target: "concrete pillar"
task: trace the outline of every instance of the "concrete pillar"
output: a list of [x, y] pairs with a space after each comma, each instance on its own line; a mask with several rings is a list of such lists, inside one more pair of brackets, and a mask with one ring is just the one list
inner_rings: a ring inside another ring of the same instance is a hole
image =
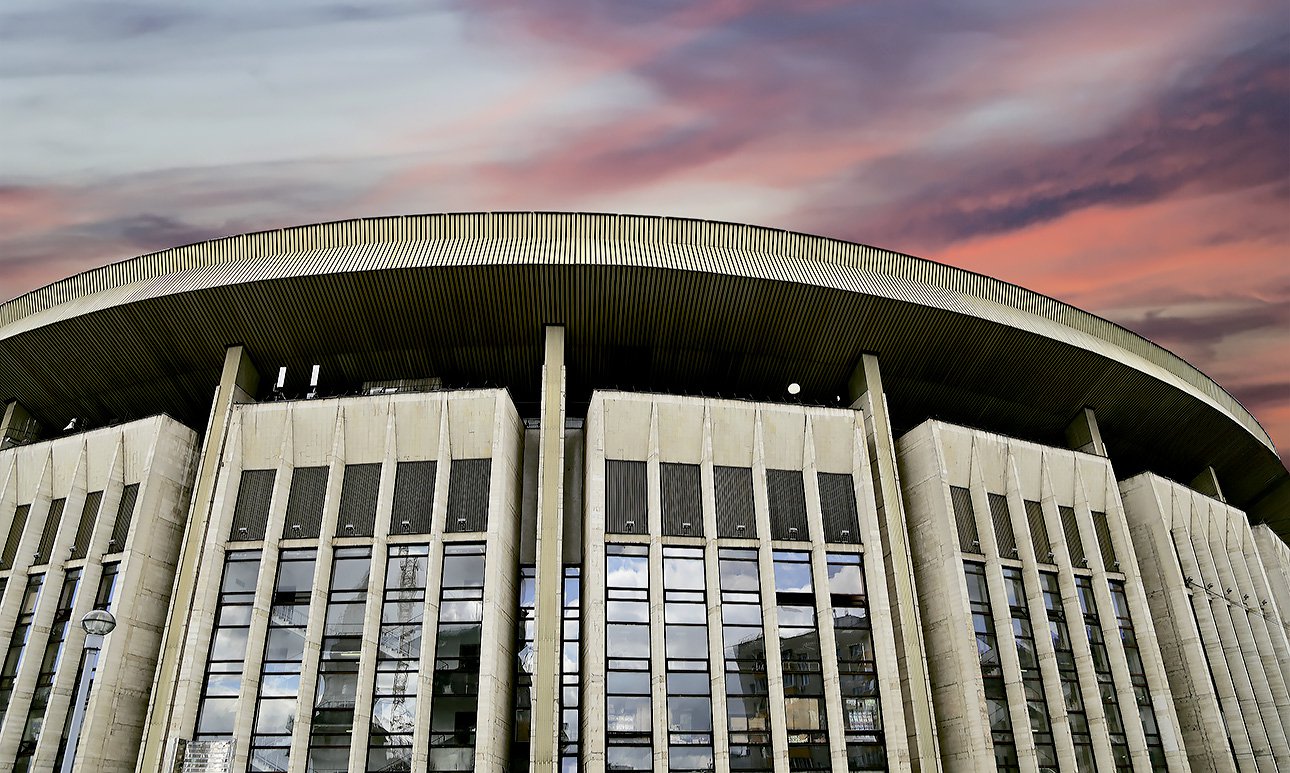
[[533, 676], [531, 770], [535, 773], [553, 773], [559, 769], [560, 689], [562, 618], [564, 443], [566, 373], [564, 363], [564, 327], [548, 326], [545, 330], [545, 354], [542, 374], [538, 463], [536, 562], [536, 664]]
[[1212, 466], [1208, 466], [1194, 478], [1190, 485], [1195, 490], [1224, 503], [1227, 501], [1223, 494], [1214, 469]]
[[170, 601], [148, 715], [151, 719], [145, 728], [137, 772], [148, 773], [166, 768], [163, 759], [168, 745], [179, 669], [186, 656], [184, 645], [187, 616], [196, 590], [202, 583], [219, 582], [208, 575], [198, 576], [198, 568], [207, 551], [207, 523], [227, 430], [235, 405], [253, 401], [260, 377], [243, 346], [235, 345], [227, 350], [219, 384], [214, 396], [202, 447], [187, 527], [176, 573], [177, 581]]
[[718, 527], [716, 515], [714, 459], [711, 410], [710, 405], [705, 404], [704, 412], [700, 469], [700, 484], [703, 516], [705, 583], [706, 592], [712, 717], [714, 765], [714, 773], [728, 773], [730, 768], [728, 725], [729, 719], [725, 675], [725, 669], [718, 538]]
[[1094, 412], [1091, 408], [1085, 407], [1076, 414], [1066, 429], [1066, 436], [1069, 447], [1075, 450], [1104, 457], [1108, 456]]
[[849, 380], [848, 391], [852, 409], [863, 411], [875, 501], [878, 510], [883, 562], [887, 569], [887, 583], [905, 716], [904, 721], [913, 773], [939, 771], [941, 767], [927, 666], [906, 522], [906, 516], [896, 464], [896, 452], [877, 356], [865, 353]]

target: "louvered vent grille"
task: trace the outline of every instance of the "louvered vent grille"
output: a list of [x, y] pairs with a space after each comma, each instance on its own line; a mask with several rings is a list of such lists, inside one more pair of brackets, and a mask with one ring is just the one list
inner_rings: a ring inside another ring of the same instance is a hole
[[704, 536], [700, 481], [700, 469], [697, 464], [661, 463], [660, 468], [662, 503], [663, 534], [669, 536]]
[[95, 491], [88, 494], [84, 503], [80, 517], [71, 555], [72, 560], [83, 559], [87, 557], [96, 519], [104, 491]]
[[112, 536], [109, 541], [106, 553], [116, 553], [123, 552], [126, 548], [139, 490], [139, 484], [135, 483], [124, 487], [114, 520]]
[[293, 471], [282, 534], [282, 539], [302, 538], [317, 539], [320, 535], [322, 517], [328, 484], [329, 470], [325, 465], [314, 467], [297, 467]]
[[30, 504], [17, 506], [10, 527], [4, 548], [3, 555], [0, 555], [0, 570], [8, 570], [13, 567], [22, 536], [30, 510]]
[[482, 532], [487, 530], [487, 521], [491, 468], [491, 458], [452, 460], [450, 468], [446, 532]]
[[982, 554], [970, 491], [966, 487], [951, 486], [951, 496], [960, 548], [962, 553]]
[[1054, 558], [1041, 504], [1035, 501], [1026, 501], [1025, 505], [1029, 530], [1037, 561], [1043, 564], [1054, 564]]
[[276, 472], [270, 468], [262, 470], [244, 470], [241, 475], [229, 540], [260, 540], [264, 539], [267, 520]]
[[606, 532], [617, 534], [648, 534], [646, 463], [641, 461], [606, 460]]
[[1073, 508], [1061, 505], [1059, 512], [1062, 525], [1064, 538], [1067, 544], [1069, 556], [1073, 567], [1078, 568], [1085, 567], [1087, 562], [1083, 545], [1080, 536], [1075, 512]]
[[66, 502], [65, 497], [52, 500], [47, 519], [44, 525], [37, 552], [33, 558], [32, 565], [38, 565], [49, 563], [51, 559], [51, 555], [60, 525]]
[[714, 471], [715, 499], [718, 533], [718, 537], [755, 538], [757, 534], [753, 492], [753, 478], [751, 468], [739, 467], [715, 466]]
[[830, 542], [858, 544], [861, 542], [858, 521], [858, 516], [853, 477], [849, 474], [819, 473], [817, 477], [821, 502], [821, 507], [826, 540]]
[[429, 534], [432, 530], [433, 504], [437, 466], [435, 461], [418, 461], [414, 462], [399, 462], [396, 468], [395, 485], [390, 534]]
[[1110, 532], [1110, 528], [1107, 513], [1099, 511], [1092, 511], [1091, 515], [1104, 567], [1108, 571], [1118, 572], [1120, 568], [1115, 552]]
[[807, 523], [807, 514], [802, 473], [797, 470], [767, 470], [767, 491], [772, 534], [772, 539], [806, 541], [810, 539]]
[[379, 463], [346, 465], [344, 472], [336, 533], [338, 537], [356, 536], [369, 537], [373, 535], [381, 468]]
[[1000, 557], [1008, 559], [1016, 558], [1018, 553], [1006, 496], [992, 493], [987, 495], [998, 549]]

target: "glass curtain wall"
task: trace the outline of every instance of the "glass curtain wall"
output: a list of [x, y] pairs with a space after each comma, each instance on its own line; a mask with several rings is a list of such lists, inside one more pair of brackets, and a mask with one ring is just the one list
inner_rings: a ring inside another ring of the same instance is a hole
[[989, 598], [984, 565], [976, 562], [964, 562], [964, 569], [977, 648], [981, 665], [986, 708], [994, 751], [996, 768], [1000, 771], [1008, 773], [1019, 771], [1014, 736], [991, 606]]
[[237, 702], [242, 679], [257, 579], [261, 561], [261, 553], [258, 549], [227, 552], [215, 616], [215, 620], [196, 726], [195, 740], [203, 741], [232, 738], [235, 730]]
[[477, 728], [485, 556], [483, 544], [467, 543], [451, 543], [444, 546], [443, 568], [431, 703], [430, 771], [460, 771], [473, 769]]
[[316, 549], [308, 548], [281, 551], [272, 599], [251, 744], [248, 770], [254, 773], [276, 773], [288, 770], [291, 742], [295, 721], [316, 561]]
[[610, 544], [606, 546], [606, 647], [607, 651], [606, 700], [607, 768], [617, 771], [652, 771], [652, 714], [651, 710], [648, 545]]
[[827, 557], [828, 584], [833, 616], [848, 764], [850, 771], [883, 771], [887, 766], [872, 629], [865, 586], [863, 558], [859, 553], [830, 553]]
[[831, 767], [827, 729], [820, 642], [818, 633], [810, 553], [805, 551], [774, 551], [774, 574], [782, 669], [785, 699], [785, 719], [788, 738], [790, 767], [795, 770], [825, 770]]
[[765, 638], [761, 604], [758, 553], [756, 549], [721, 548], [719, 552], [719, 566], [730, 763], [732, 771], [769, 771], [773, 769], [770, 735], [770, 719]]
[[663, 547], [664, 620], [669, 748], [669, 770], [674, 771], [711, 771], [713, 764], [711, 687], [708, 656], [708, 639], [705, 571], [702, 547]]
[[333, 556], [331, 582], [324, 624], [306, 764], [308, 773], [347, 773], [353, 726], [365, 609], [371, 570], [371, 547], [336, 547]]
[[429, 545], [390, 545], [388, 551], [370, 724], [367, 769], [370, 773], [409, 773], [412, 768], [412, 751], [416, 720], [417, 695], [428, 572]]

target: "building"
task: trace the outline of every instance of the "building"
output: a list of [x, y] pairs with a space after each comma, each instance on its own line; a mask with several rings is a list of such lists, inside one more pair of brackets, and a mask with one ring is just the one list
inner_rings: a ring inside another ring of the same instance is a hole
[[[1290, 766], [1290, 475], [1254, 416], [1191, 365], [1126, 330], [1059, 302], [990, 278], [862, 245], [750, 226], [649, 217], [519, 213], [418, 216], [319, 224], [180, 247], [76, 275], [0, 306], [0, 534], [7, 535], [0, 561], [0, 771], [797, 771], [1267, 771]], [[108, 609], [118, 626], [104, 637], [87, 637], [77, 623], [92, 609]]]

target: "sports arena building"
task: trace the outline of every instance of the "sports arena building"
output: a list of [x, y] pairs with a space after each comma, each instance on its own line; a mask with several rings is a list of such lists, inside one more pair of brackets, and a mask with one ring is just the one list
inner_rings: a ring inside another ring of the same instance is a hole
[[0, 306], [0, 539], [0, 771], [721, 771], [1271, 771], [1290, 767], [1290, 476], [1255, 417], [1193, 366], [1125, 329], [1054, 300], [978, 274], [857, 244], [751, 226], [653, 217], [520, 213], [413, 216], [331, 223], [239, 236], [158, 252], [68, 278]]

